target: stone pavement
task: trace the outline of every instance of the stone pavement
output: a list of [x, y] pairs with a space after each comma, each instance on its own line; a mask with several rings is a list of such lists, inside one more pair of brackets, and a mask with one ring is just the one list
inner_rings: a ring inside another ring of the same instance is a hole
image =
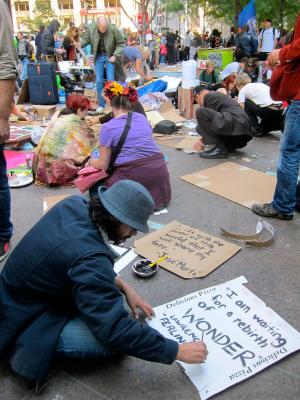
[[[272, 220], [276, 231], [275, 243], [269, 248], [244, 248], [234, 257], [203, 279], [185, 280], [162, 269], [151, 280], [141, 280], [133, 276], [129, 267], [122, 271], [121, 275], [128, 282], [154, 306], [159, 305], [197, 290], [218, 284], [242, 275], [249, 280], [248, 288], [297, 329], [300, 330], [300, 248], [299, 244], [300, 230], [300, 214], [296, 214], [292, 222]], [[49, 385], [39, 397], [40, 400], [183, 400], [194, 400], [199, 399], [197, 391], [175, 363], [171, 366], [152, 363], [130, 357], [123, 357], [101, 363], [63, 362], [57, 363], [50, 376]], [[165, 224], [175, 219], [212, 234], [219, 235], [219, 226], [234, 230], [254, 232], [257, 218], [250, 210], [239, 205], [182, 181], [178, 177], [185, 174], [216, 165], [224, 160], [202, 160], [196, 155], [189, 155], [171, 148], [161, 147], [168, 157], [173, 191], [173, 195], [168, 214], [150, 217], [154, 221]], [[300, 399], [300, 352], [289, 357], [247, 380], [216, 396], [217, 400], [293, 400]], [[33, 186], [12, 190], [12, 214], [15, 230], [12, 244], [14, 248], [21, 238], [42, 215], [42, 197], [68, 193], [77, 193], [76, 189], [50, 189]], [[268, 168], [275, 172], [279, 135], [275, 134], [264, 138], [255, 138], [244, 151], [238, 152], [239, 157], [249, 157], [257, 151], [265, 156], [248, 164], [239, 159], [230, 160], [265, 172]], [[28, 400], [34, 397], [23, 380], [12, 373], [6, 365], [0, 363], [0, 400]]]

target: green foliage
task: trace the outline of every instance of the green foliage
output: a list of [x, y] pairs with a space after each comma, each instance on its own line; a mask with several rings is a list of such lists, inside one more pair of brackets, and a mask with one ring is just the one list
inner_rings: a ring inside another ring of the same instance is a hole
[[37, 31], [40, 25], [42, 25], [42, 24], [47, 26], [56, 15], [55, 14], [55, 13], [51, 7], [51, 0], [36, 0], [35, 5], [35, 9], [33, 10], [34, 18], [28, 18], [24, 20], [24, 24], [27, 26], [30, 31]]
[[[258, 25], [266, 18], [271, 18], [273, 21], [273, 26], [282, 26], [291, 30], [294, 24], [299, 11], [300, 1], [298, 0], [256, 0], [257, 17]], [[236, 16], [238, 15], [240, 11], [250, 0], [228, 0], [224, 1], [216, 0], [188, 0], [189, 15], [195, 15], [195, 10], [200, 6], [206, 8], [206, 15], [211, 16], [218, 19], [222, 19], [229, 24], [234, 25]]]
[[184, 1], [178, 0], [164, 0], [164, 6], [165, 6], [167, 11], [170, 12], [176, 12], [183, 11], [185, 8], [183, 2]]

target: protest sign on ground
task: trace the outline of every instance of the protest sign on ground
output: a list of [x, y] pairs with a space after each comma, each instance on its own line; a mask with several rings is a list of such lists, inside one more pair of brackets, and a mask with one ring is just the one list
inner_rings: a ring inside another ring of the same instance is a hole
[[205, 276], [237, 253], [241, 249], [236, 245], [232, 244], [224, 240], [175, 221], [173, 221], [161, 229], [135, 241], [135, 251], [140, 255], [153, 261], [159, 258], [167, 255], [169, 257], [159, 265], [183, 278], [197, 278]]
[[180, 363], [193, 384], [197, 387], [202, 400], [206, 399], [252, 376], [292, 353], [300, 349], [300, 334], [253, 293], [243, 285], [248, 282], [244, 276], [222, 284], [198, 291], [155, 308], [156, 318], [147, 321], [149, 325], [160, 332], [165, 336], [180, 343], [203, 340], [207, 345], [209, 353], [205, 363], [191, 365]]

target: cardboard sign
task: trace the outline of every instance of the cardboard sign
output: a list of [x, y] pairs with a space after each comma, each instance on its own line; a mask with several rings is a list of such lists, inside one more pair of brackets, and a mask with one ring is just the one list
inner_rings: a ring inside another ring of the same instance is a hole
[[229, 259], [240, 250], [240, 247], [213, 236], [201, 231], [175, 221], [173, 221], [161, 229], [135, 241], [135, 251], [140, 255], [151, 260], [155, 260], [168, 254], [169, 258], [161, 263], [160, 266], [175, 274], [185, 279], [204, 277], [219, 266]]
[[273, 196], [276, 184], [276, 178], [259, 171], [231, 162], [227, 162], [217, 166], [180, 177], [181, 179], [194, 185], [209, 191], [232, 201], [246, 207], [251, 208], [254, 203], [268, 203], [272, 201]]
[[61, 195], [45, 197], [43, 199], [43, 212], [44, 214], [48, 211], [59, 202], [70, 196], [70, 194], [65, 194], [67, 195]]
[[205, 400], [218, 393], [252, 376], [292, 353], [300, 349], [300, 334], [261, 300], [243, 285], [247, 280], [243, 276], [213, 287], [195, 292], [155, 308], [156, 318], [147, 321], [149, 325], [165, 336], [180, 343], [203, 340], [207, 345], [209, 353], [205, 363], [191, 365], [179, 362], [187, 375], [198, 390], [201, 400]]
[[194, 97], [192, 92], [192, 88], [187, 89], [179, 86], [178, 91], [178, 108], [180, 115], [187, 119], [195, 119], [196, 111], [196, 109], [200, 107], [199, 106], [198, 104], [194, 104]]

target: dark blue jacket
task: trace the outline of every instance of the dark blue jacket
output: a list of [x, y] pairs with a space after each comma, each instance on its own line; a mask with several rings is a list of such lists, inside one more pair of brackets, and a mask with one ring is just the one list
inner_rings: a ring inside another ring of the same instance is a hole
[[114, 255], [89, 217], [88, 200], [80, 196], [72, 196], [62, 201], [48, 212], [22, 239], [9, 258], [0, 276], [0, 355], [7, 351], [11, 352], [11, 364], [14, 371], [31, 380], [39, 381], [45, 378], [49, 370], [61, 330], [70, 319], [79, 316], [88, 326], [91, 331], [101, 344], [116, 352], [120, 352], [151, 361], [166, 363], [173, 363], [178, 350], [178, 343], [165, 338], [147, 325], [142, 325], [129, 316], [123, 305], [123, 296], [114, 283], [116, 275], [113, 269]]

